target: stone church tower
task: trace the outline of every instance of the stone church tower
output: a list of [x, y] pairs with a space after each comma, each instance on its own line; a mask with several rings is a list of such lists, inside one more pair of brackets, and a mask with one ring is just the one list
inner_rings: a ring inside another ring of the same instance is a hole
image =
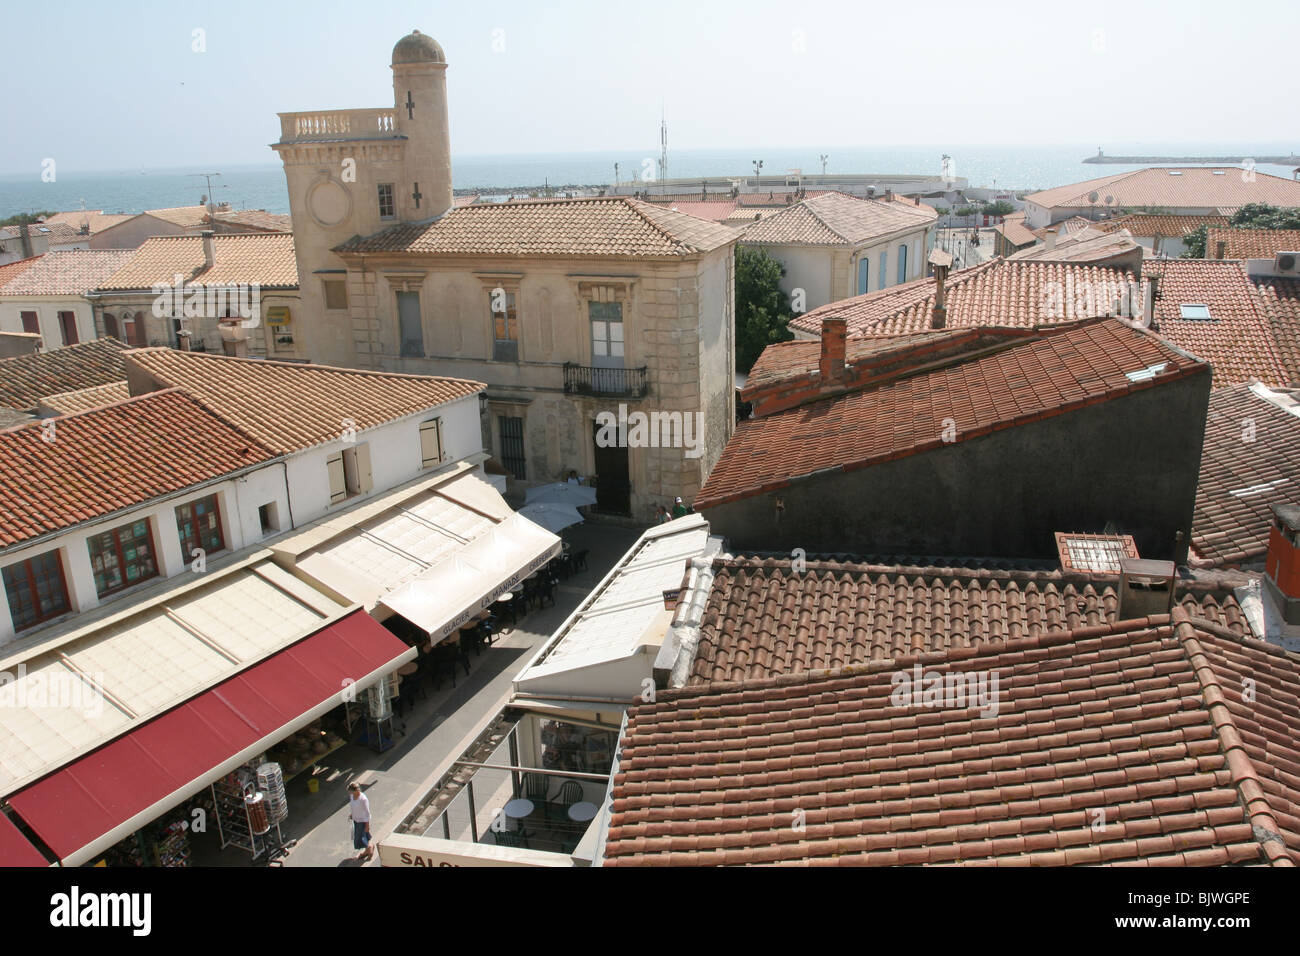
[[417, 30], [397, 41], [392, 56], [394, 106], [390, 108], [281, 113], [281, 139], [272, 145], [284, 163], [289, 194], [302, 300], [288, 328], [303, 352], [319, 363], [357, 366], [356, 337], [370, 330], [354, 328], [349, 315], [354, 297], [374, 296], [374, 284], [363, 275], [349, 276], [344, 262], [330, 250], [354, 236], [367, 236], [398, 224], [426, 222], [438, 218], [452, 206], [452, 191], [445, 55], [437, 41]]

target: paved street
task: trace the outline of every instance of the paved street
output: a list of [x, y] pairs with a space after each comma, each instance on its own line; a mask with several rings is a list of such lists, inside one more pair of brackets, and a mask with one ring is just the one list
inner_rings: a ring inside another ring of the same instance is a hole
[[[289, 850], [280, 863], [287, 866], [360, 866], [351, 844], [346, 787], [353, 778], [360, 781], [369, 799], [373, 817], [372, 832], [377, 842], [397, 824], [396, 810], [409, 800], [441, 761], [463, 749], [487, 717], [496, 712], [509, 697], [511, 681], [531, 655], [571, 613], [638, 537], [637, 531], [597, 524], [583, 524], [566, 530], [564, 537], [577, 549], [589, 548], [588, 570], [559, 583], [556, 606], [532, 611], [480, 656], [470, 656], [471, 670], [467, 678], [461, 670], [454, 688], [445, 683], [437, 692], [425, 685], [426, 700], [417, 699], [404, 713], [405, 735], [398, 734], [397, 745], [381, 755], [362, 745], [349, 744], [332, 753], [315, 775], [320, 784], [319, 793], [308, 793], [306, 773], [288, 783], [289, 819], [282, 828]], [[232, 847], [218, 853], [214, 833], [194, 837], [194, 865], [248, 866], [249, 854]], [[377, 853], [369, 865], [378, 865]]]

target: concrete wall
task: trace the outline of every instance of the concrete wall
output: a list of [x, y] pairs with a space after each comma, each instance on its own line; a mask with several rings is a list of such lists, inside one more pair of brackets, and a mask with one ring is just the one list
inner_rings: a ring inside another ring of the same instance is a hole
[[[715, 532], [728, 538], [733, 549], [961, 556], [1055, 557], [1054, 531], [1101, 532], [1109, 521], [1119, 532], [1133, 534], [1142, 557], [1186, 560], [1211, 378], [1206, 373], [983, 437], [856, 471], [835, 473], [799, 481], [786, 489], [702, 510]], [[774, 499], [783, 498], [785, 507], [778, 518]], [[1174, 542], [1179, 530], [1185, 537], [1179, 549]]]
[[[343, 441], [342, 434], [345, 424], [340, 421], [340, 438], [333, 442], [308, 449], [289, 458], [287, 463], [294, 525], [300, 525], [316, 520], [330, 511], [344, 508], [380, 494], [439, 466], [422, 467], [419, 425], [438, 416], [443, 419], [444, 464], [465, 458], [482, 450], [477, 396], [470, 396], [401, 420], [356, 432], [354, 442]], [[350, 497], [331, 506], [326, 460], [343, 451], [362, 443], [369, 444], [373, 487], [368, 493]]]
[[21, 313], [25, 311], [37, 312], [43, 352], [66, 345], [58, 318], [59, 311], [73, 311], [76, 317], [78, 342], [91, 341], [97, 337], [91, 303], [84, 296], [30, 296], [21, 298], [7, 297], [0, 298], [0, 331], [11, 332], [23, 332]]
[[91, 236], [89, 248], [96, 249], [131, 249], [139, 247], [147, 239], [155, 237], [197, 235], [201, 227], [189, 228], [142, 213]]

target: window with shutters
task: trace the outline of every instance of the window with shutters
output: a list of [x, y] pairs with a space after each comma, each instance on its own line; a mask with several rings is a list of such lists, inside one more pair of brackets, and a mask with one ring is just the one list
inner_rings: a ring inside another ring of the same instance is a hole
[[343, 451], [343, 459], [347, 496], [350, 497], [367, 493], [373, 489], [373, 482], [370, 453], [368, 443], [359, 443]]
[[40, 334], [38, 314], [34, 311], [21, 311], [21, 317], [23, 332], [31, 334]]
[[516, 294], [499, 288], [489, 292], [489, 303], [492, 320], [494, 340], [493, 360], [498, 361], [518, 361], [519, 338]]
[[501, 463], [518, 480], [526, 480], [526, 469], [523, 418], [512, 416], [498, 416], [498, 423], [500, 438]]
[[344, 464], [342, 452], [329, 458], [326, 463], [329, 485], [330, 503], [334, 504], [343, 501], [348, 497]]
[[62, 334], [64, 345], [73, 345], [79, 342], [77, 331], [75, 313], [71, 311], [58, 311], [58, 318]]
[[424, 422], [419, 427], [422, 464], [421, 468], [430, 468], [442, 463], [444, 454], [443, 447], [442, 418], [437, 418]]
[[60, 554], [56, 549], [4, 568], [1, 576], [7, 597], [14, 629], [18, 631], [55, 618], [69, 610], [69, 603]]

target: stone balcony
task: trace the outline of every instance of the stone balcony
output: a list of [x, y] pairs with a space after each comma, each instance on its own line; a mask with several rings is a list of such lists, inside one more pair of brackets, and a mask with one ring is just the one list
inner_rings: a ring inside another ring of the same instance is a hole
[[282, 129], [280, 144], [388, 140], [404, 138], [396, 131], [395, 113], [394, 109], [355, 109], [353, 110], [279, 113]]

